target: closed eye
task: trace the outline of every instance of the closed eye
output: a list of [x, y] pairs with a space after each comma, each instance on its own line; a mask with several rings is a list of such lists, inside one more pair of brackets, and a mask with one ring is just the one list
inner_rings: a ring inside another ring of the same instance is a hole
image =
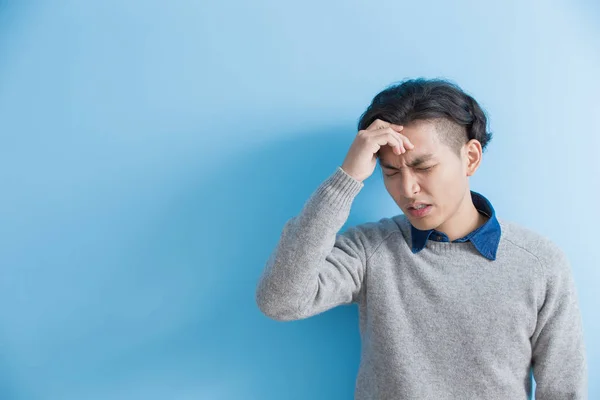
[[[416, 170], [420, 172], [428, 172], [434, 168], [435, 166], [436, 165], [431, 165], [433, 166], [422, 168], [413, 168]], [[397, 172], [392, 172], [394, 173], [385, 173], [384, 176], [389, 177], [393, 176], [397, 174]]]

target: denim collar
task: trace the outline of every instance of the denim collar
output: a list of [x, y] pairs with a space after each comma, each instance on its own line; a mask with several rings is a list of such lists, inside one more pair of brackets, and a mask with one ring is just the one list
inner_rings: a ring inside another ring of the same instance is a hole
[[[474, 206], [481, 213], [490, 218], [486, 222], [486, 223], [462, 238], [454, 240], [453, 242], [465, 242], [470, 240], [476, 249], [485, 257], [491, 260], [495, 260], [501, 234], [501, 228], [496, 216], [494, 208], [488, 199], [479, 193], [471, 190], [471, 194]], [[427, 230], [420, 230], [411, 225], [412, 243], [412, 252], [417, 253], [425, 247], [428, 239], [438, 241], [449, 242], [449, 239], [445, 233], [437, 231], [433, 229]]]

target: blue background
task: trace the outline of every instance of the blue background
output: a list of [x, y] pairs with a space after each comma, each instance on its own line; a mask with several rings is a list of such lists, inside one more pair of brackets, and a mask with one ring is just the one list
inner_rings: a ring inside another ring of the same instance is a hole
[[[441, 77], [454, 80], [486, 108], [494, 138], [470, 187], [489, 197], [500, 216], [537, 230], [560, 244], [571, 260], [583, 315], [590, 381], [590, 399], [600, 399], [600, 321], [597, 310], [600, 270], [598, 262], [600, 110], [600, 6], [591, 0], [475, 2], [337, 1], [324, 2], [238, 1], [76, 1], [52, 2], [3, 0], [0, 5], [0, 399], [352, 399], [360, 351], [356, 306], [343, 306], [306, 320], [284, 323], [263, 317], [254, 301], [255, 284], [286, 220], [296, 214], [313, 190], [340, 165], [356, 133], [357, 120], [375, 94], [393, 82], [410, 77]], [[383, 187], [379, 168], [356, 198], [347, 226], [400, 213]]]

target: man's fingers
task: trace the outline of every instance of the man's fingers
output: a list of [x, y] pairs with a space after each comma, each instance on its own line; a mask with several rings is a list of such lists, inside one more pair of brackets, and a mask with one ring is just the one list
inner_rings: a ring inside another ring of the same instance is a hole
[[[402, 135], [399, 136], [402, 137], [403, 143], [407, 148], [414, 148], [414, 146], [406, 136]], [[397, 132], [401, 132], [404, 128], [404, 126], [395, 124], [390, 124], [390, 128]]]
[[410, 140], [405, 136], [397, 132], [396, 130], [392, 129], [391, 130], [391, 131], [398, 139], [401, 143], [402, 146], [407, 149], [412, 149], [415, 147], [414, 146]]
[[407, 151], [403, 140], [403, 136], [398, 133], [389, 127], [381, 129], [381, 133], [377, 136], [384, 142], [379, 144], [381, 145], [387, 144], [391, 146], [395, 154], [402, 154]]
[[409, 149], [415, 148], [410, 139], [398, 132], [403, 130], [403, 126], [396, 124], [391, 124], [385, 121], [378, 119], [374, 120], [365, 131], [375, 132], [383, 134], [383, 135], [390, 134], [397, 140], [398, 144], [397, 146], [390, 145], [395, 148], [394, 152], [398, 154], [403, 154]]
[[382, 129], [388, 127], [390, 124], [387, 122], [380, 119], [376, 119], [365, 129], [368, 130], [373, 130]]
[[395, 154], [401, 154], [406, 151], [402, 146], [402, 141], [394, 134], [390, 130], [386, 129], [388, 131], [376, 136], [375, 135], [376, 142], [379, 147], [386, 145], [390, 146]]
[[392, 124], [387, 122], [379, 119], [376, 119], [369, 127], [370, 129], [379, 130], [383, 130], [389, 128], [400, 138], [401, 142], [400, 144], [404, 147], [413, 150], [414, 146], [406, 136], [399, 134], [404, 129], [404, 125]]

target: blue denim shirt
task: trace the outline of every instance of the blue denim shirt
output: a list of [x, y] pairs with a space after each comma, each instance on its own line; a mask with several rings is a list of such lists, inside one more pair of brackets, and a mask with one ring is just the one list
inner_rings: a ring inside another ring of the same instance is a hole
[[[470, 240], [478, 251], [485, 257], [491, 260], [495, 260], [501, 233], [501, 228], [496, 216], [494, 208], [487, 198], [480, 194], [471, 190], [471, 194], [474, 205], [478, 211], [489, 218], [486, 223], [465, 236], [452, 242], [465, 242]], [[417, 253], [425, 247], [428, 239], [444, 242], [449, 242], [448, 236], [444, 233], [433, 229], [429, 230], [420, 230], [411, 225], [412, 239], [412, 252]]]

